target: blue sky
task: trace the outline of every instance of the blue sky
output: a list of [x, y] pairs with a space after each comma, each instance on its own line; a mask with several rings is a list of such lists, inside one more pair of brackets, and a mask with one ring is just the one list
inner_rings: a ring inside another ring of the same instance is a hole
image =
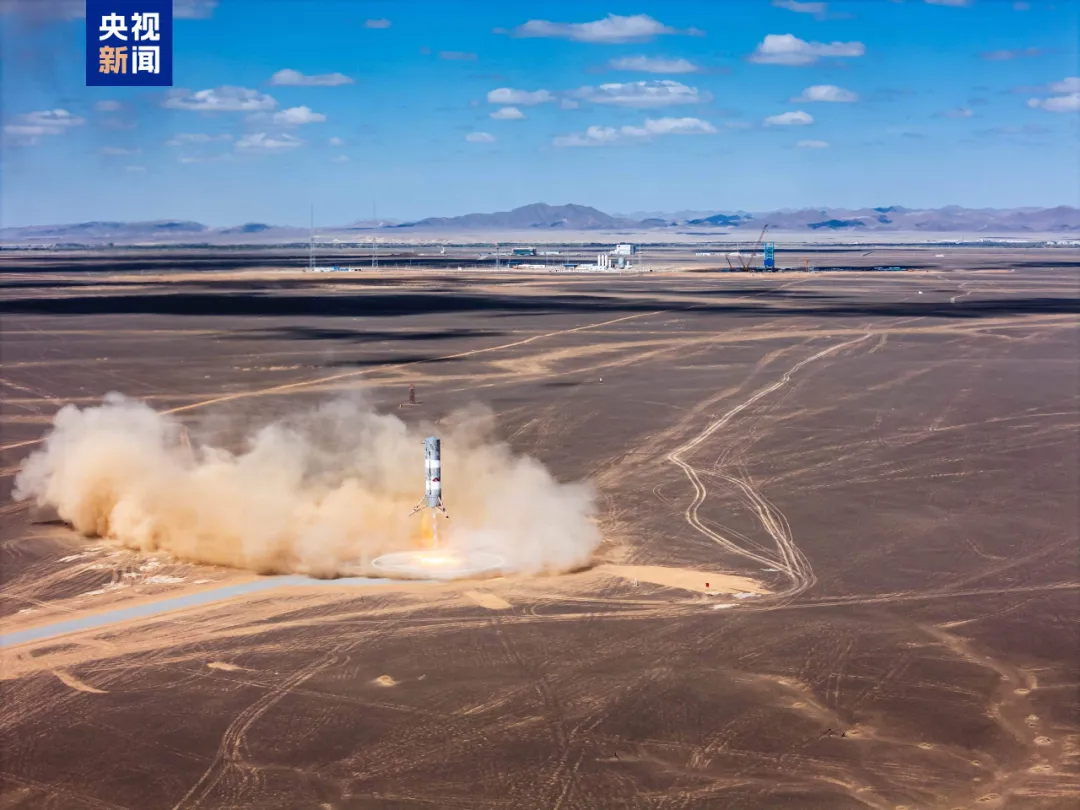
[[781, 208], [874, 205], [1002, 207], [1080, 204], [1080, 0], [943, 0], [615, 2], [361, 2], [306, 0], [175, 0], [174, 88], [85, 88], [82, 0], [0, 0], [3, 132], [0, 222], [5, 226], [110, 219], [186, 218], [216, 225], [258, 222], [305, 225], [311, 204], [325, 226], [370, 218], [374, 201], [380, 218], [400, 219], [501, 210], [533, 202], [588, 204], [613, 213], [699, 209], [763, 211]]

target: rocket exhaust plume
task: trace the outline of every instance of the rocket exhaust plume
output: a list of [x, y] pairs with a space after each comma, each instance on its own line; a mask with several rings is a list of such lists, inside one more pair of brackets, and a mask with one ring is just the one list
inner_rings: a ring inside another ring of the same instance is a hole
[[[58, 516], [84, 535], [105, 537], [132, 549], [167, 552], [182, 560], [250, 569], [262, 573], [298, 572], [323, 577], [358, 572], [356, 563], [386, 553], [424, 547], [422, 521], [408, 519], [424, 464], [424, 437], [432, 434], [431, 425], [415, 430], [355, 399], [339, 400], [252, 430], [239, 453], [195, 440], [185, 445], [179, 421], [114, 392], [98, 407], [65, 406], [58, 412], [43, 447], [27, 458], [15, 482], [14, 498], [56, 508]], [[453, 484], [454, 518], [441, 527], [440, 546], [461, 551], [494, 554], [506, 561], [504, 570], [535, 574], [565, 571], [585, 565], [599, 544], [593, 491], [587, 483], [559, 484], [537, 460], [515, 454], [493, 436], [494, 421], [488, 410], [472, 408], [451, 415], [437, 430], [454, 452], [447, 455], [444, 473]]]

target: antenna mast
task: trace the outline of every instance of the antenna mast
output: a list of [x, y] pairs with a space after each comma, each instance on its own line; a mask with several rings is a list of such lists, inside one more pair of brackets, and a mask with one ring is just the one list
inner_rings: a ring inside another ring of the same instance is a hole
[[309, 271], [314, 271], [315, 267], [314, 250], [314, 224], [313, 203], [310, 210], [309, 248]]

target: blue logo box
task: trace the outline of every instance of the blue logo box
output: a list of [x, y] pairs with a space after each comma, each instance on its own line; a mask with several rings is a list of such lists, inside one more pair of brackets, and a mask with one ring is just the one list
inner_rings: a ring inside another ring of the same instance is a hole
[[137, 86], [173, 86], [173, 17], [172, 0], [86, 0], [86, 85], [108, 87]]

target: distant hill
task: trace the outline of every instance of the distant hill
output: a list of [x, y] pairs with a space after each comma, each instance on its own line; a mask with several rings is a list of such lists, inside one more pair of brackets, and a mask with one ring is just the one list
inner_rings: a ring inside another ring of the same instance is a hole
[[264, 233], [274, 227], [263, 223], [247, 223], [241, 226], [223, 229], [219, 232], [225, 234], [232, 234], [236, 233], [245, 234]]
[[752, 230], [767, 225], [774, 230], [783, 231], [852, 230], [906, 233], [919, 232], [1068, 233], [1080, 231], [1080, 209], [1064, 206], [1052, 208], [968, 209], [953, 205], [938, 209], [911, 209], [898, 206], [858, 209], [802, 209], [750, 214], [744, 212], [720, 213], [685, 221], [685, 225]]
[[846, 220], [838, 219], [830, 219], [825, 221], [807, 224], [810, 229], [815, 230], [822, 228], [837, 229], [857, 227], [865, 227], [868, 223], [861, 219], [850, 219]]
[[698, 226], [701, 225], [711, 225], [725, 227], [736, 227], [749, 221], [750, 217], [745, 217], [738, 214], [729, 215], [725, 214], [716, 214], [712, 216], [688, 220], [686, 224]]
[[559, 228], [565, 230], [615, 229], [640, 226], [638, 221], [614, 217], [591, 207], [573, 204], [554, 206], [543, 203], [535, 203], [504, 212], [485, 214], [478, 213], [446, 218], [428, 218], [395, 226], [402, 228], [472, 231], [543, 229]]
[[40, 239], [109, 241], [114, 238], [124, 240], [161, 237], [168, 238], [177, 235], [189, 236], [201, 234], [209, 229], [199, 222], [168, 220], [133, 222], [94, 221], [67, 225], [47, 225], [0, 229], [0, 239], [8, 240], [27, 239]]
[[21, 244], [50, 244], [99, 246], [113, 244], [118, 245], [165, 244], [224, 244], [254, 242], [268, 243], [308, 239], [308, 228], [281, 227], [262, 223], [251, 223], [225, 228], [214, 228], [198, 222], [177, 220], [157, 220], [136, 222], [96, 221], [70, 224], [33, 226], [0, 229], [0, 241]]
[[[377, 236], [381, 240], [422, 239], [424, 234], [459, 234], [536, 233], [535, 238], [562, 232], [638, 231], [653, 234], [662, 241], [667, 235], [745, 233], [756, 236], [766, 224], [773, 232], [918, 234], [949, 233], [1003, 235], [1080, 233], [1080, 209], [1067, 206], [1048, 208], [974, 209], [952, 206], [936, 209], [916, 209], [894, 206], [853, 209], [823, 208], [750, 213], [742, 210], [698, 212], [692, 218], [653, 213], [642, 219], [610, 215], [590, 206], [535, 203], [504, 212], [467, 214], [462, 216], [427, 218], [410, 222], [360, 220], [340, 227], [320, 226], [316, 231], [316, 241], [366, 241]], [[309, 228], [252, 223], [220, 228], [183, 220], [157, 220], [141, 222], [96, 221], [61, 225], [42, 225], [0, 229], [0, 241], [15, 245], [99, 246], [103, 245], [282, 244], [308, 241]]]
[[397, 220], [382, 219], [372, 220], [358, 220], [339, 230], [369, 230], [377, 228], [393, 227], [401, 223]]
[[396, 226], [416, 230], [437, 230], [454, 232], [544, 229], [581, 230], [668, 229], [683, 227], [755, 230], [767, 225], [774, 230], [789, 231], [849, 230], [899, 232], [921, 232], [1067, 233], [1080, 231], [1080, 209], [1064, 206], [1054, 208], [970, 209], [954, 206], [937, 209], [911, 209], [897, 206], [857, 209], [806, 209], [751, 213], [739, 210], [689, 218], [656, 214], [643, 219], [613, 216], [587, 206], [573, 205], [552, 206], [539, 203], [503, 212], [484, 214], [478, 213], [446, 218], [429, 218]]

